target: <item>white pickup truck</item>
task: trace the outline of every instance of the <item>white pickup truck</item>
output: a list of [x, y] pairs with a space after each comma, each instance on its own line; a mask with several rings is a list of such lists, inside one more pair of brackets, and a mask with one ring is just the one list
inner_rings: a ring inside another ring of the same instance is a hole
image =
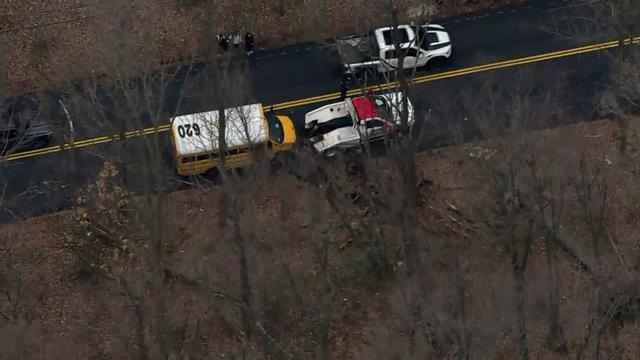
[[[309, 140], [313, 148], [319, 153], [332, 157], [341, 150], [358, 148], [365, 143], [382, 139], [388, 136], [392, 136], [398, 132], [401, 121], [402, 94], [397, 92], [387, 94], [362, 96], [353, 98], [348, 98], [343, 101], [323, 106], [306, 114], [305, 119], [305, 127], [309, 134]], [[410, 128], [414, 125], [414, 111], [411, 102], [407, 98], [407, 123]]]
[[[398, 51], [394, 43], [394, 27], [385, 27], [373, 30], [365, 34], [338, 39], [336, 45], [345, 73], [358, 75], [367, 70], [374, 70], [378, 72], [387, 72], [399, 68]], [[404, 54], [403, 69], [409, 69], [424, 66], [431, 62], [444, 62], [451, 56], [452, 47], [449, 35], [442, 26], [434, 24], [429, 24], [420, 26], [410, 25], [400, 25], [395, 29], [400, 37], [399, 41], [400, 49]]]

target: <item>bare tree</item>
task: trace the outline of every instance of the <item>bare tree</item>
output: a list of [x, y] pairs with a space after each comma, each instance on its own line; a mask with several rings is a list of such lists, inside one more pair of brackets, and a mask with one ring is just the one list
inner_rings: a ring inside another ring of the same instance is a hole
[[496, 169], [492, 178], [492, 191], [497, 200], [497, 206], [496, 213], [500, 223], [493, 226], [505, 228], [505, 232], [497, 235], [510, 258], [515, 285], [518, 340], [521, 359], [529, 359], [528, 331], [526, 323], [525, 302], [525, 291], [526, 287], [525, 276], [534, 235], [537, 218], [537, 208], [529, 201], [526, 181], [520, 173], [523, 163], [513, 159], [506, 159], [504, 169]]
[[[393, 143], [388, 152], [394, 159], [397, 166], [395, 179], [399, 181], [397, 190], [400, 197], [399, 202], [395, 208], [399, 212], [395, 215], [401, 222], [403, 244], [407, 263], [407, 271], [411, 276], [420, 265], [418, 242], [415, 231], [416, 225], [416, 199], [418, 199], [418, 181], [415, 160], [416, 148], [415, 141], [411, 135], [410, 117], [414, 115], [409, 113], [409, 102], [412, 95], [409, 83], [416, 73], [415, 67], [410, 70], [404, 68], [404, 61], [407, 51], [401, 46], [402, 38], [399, 28], [400, 22], [406, 19], [405, 15], [400, 13], [400, 8], [390, 0], [374, 10], [370, 10], [384, 14], [383, 19], [391, 23], [393, 31], [393, 42], [397, 55], [397, 67], [391, 68], [387, 72], [380, 75], [384, 85], [395, 85], [390, 88], [400, 93], [399, 100], [392, 103], [393, 110], [399, 114], [398, 120], [400, 129], [397, 143]], [[432, 13], [431, 11], [412, 15], [412, 21], [423, 23], [429, 20]], [[368, 87], [367, 75], [356, 79], [359, 86]], [[364, 147], [366, 155], [371, 155], [369, 144], [365, 140]], [[418, 37], [408, 45], [420, 44], [422, 40]], [[423, 3], [421, 7], [429, 7]], [[375, 174], [371, 179], [376, 179]], [[372, 23], [366, 23], [369, 27]], [[379, 54], [372, 54], [373, 57]]]
[[580, 157], [578, 178], [572, 182], [577, 194], [585, 222], [590, 232], [592, 254], [598, 267], [600, 271], [602, 267], [602, 247], [604, 238], [606, 235], [606, 214], [608, 194], [608, 185], [603, 174], [604, 168], [604, 161], [592, 167], [584, 151]]
[[[537, 159], [543, 146], [537, 135], [525, 133], [533, 128], [544, 127], [558, 109], [556, 90], [551, 87], [540, 89], [529, 72], [523, 71], [516, 75], [514, 82], [503, 85], [488, 84], [483, 106], [474, 113], [484, 136], [491, 137], [492, 149], [473, 155], [479, 162], [479, 174], [485, 174], [489, 189], [486, 200], [477, 200], [477, 206], [498, 245], [509, 259], [514, 284], [516, 327], [520, 359], [530, 358], [529, 328], [527, 324], [526, 292], [527, 288], [527, 271], [534, 241], [540, 236], [542, 229], [546, 229], [547, 242], [556, 239], [561, 202], [554, 198], [557, 190], [551, 187], [554, 181], [563, 182], [551, 176], [542, 176], [539, 163], [547, 161]], [[554, 343], [560, 339], [556, 309], [551, 311], [550, 318]], [[556, 253], [548, 252], [549, 268], [552, 272]], [[550, 302], [557, 302], [550, 293]], [[552, 284], [550, 291], [557, 291]], [[553, 201], [553, 205], [546, 203]]]
[[[242, 235], [240, 215], [230, 192], [232, 188], [229, 183], [233, 181], [233, 177], [227, 178], [225, 161], [227, 154], [227, 148], [226, 139], [229, 126], [226, 117], [226, 109], [235, 106], [245, 104], [250, 98], [250, 89], [248, 89], [248, 78], [246, 66], [242, 58], [237, 58], [238, 54], [220, 53], [216, 52], [217, 44], [214, 43], [215, 35], [208, 30], [213, 28], [213, 8], [206, 18], [205, 23], [205, 31], [209, 33], [208, 58], [211, 64], [207, 68], [211, 83], [216, 84], [216, 90], [212, 97], [212, 104], [218, 113], [217, 120], [217, 142], [218, 148], [217, 169], [223, 188], [228, 189], [220, 194], [220, 206], [219, 229], [221, 233], [225, 233], [228, 220], [231, 220], [231, 228], [239, 262], [241, 297], [243, 305], [241, 312], [242, 333], [244, 337], [244, 342], [250, 342], [253, 330], [250, 317], [253, 310], [253, 297], [251, 288], [249, 263], [246, 237]], [[247, 114], [240, 114], [240, 120], [246, 131], [248, 121]], [[252, 147], [252, 140], [246, 132], [248, 145]], [[239, 107], [236, 112], [241, 112]]]
[[30, 322], [25, 313], [26, 308], [25, 285], [20, 275], [15, 274], [16, 270], [11, 269], [10, 263], [11, 249], [14, 244], [6, 244], [6, 248], [3, 252], [0, 264], [0, 291], [3, 300], [0, 304], [0, 315], [2, 318], [0, 322], [4, 324], [2, 332], [0, 332], [0, 340], [6, 348], [8, 356], [20, 359], [28, 357], [31, 354], [26, 344], [28, 327]]
[[6, 95], [6, 90], [8, 86], [9, 64], [9, 54], [7, 40], [6, 36], [2, 35], [0, 38], [0, 53], [2, 53], [2, 56], [0, 56], [0, 99], [4, 99]]
[[469, 324], [467, 304], [466, 297], [468, 293], [465, 278], [465, 270], [460, 257], [455, 254], [450, 255], [455, 261], [455, 286], [456, 320], [458, 323], [458, 346], [459, 348], [458, 359], [463, 360], [469, 360], [471, 355], [470, 351], [471, 347], [472, 335]]
[[[541, 213], [541, 224], [545, 240], [545, 253], [547, 262], [548, 282], [548, 302], [549, 334], [548, 343], [551, 350], [566, 353], [567, 349], [563, 330], [560, 319], [560, 277], [558, 259], [560, 228], [565, 201], [566, 185], [567, 181], [562, 162], [554, 161], [554, 155], [544, 156], [541, 160], [535, 153], [528, 164], [533, 182], [534, 201]], [[541, 161], [546, 166], [540, 166]]]
[[[402, 102], [400, 106], [400, 148], [395, 157], [399, 167], [398, 174], [402, 180], [403, 184], [400, 193], [402, 197], [401, 205], [404, 210], [402, 221], [403, 241], [407, 258], [407, 266], [408, 274], [412, 275], [416, 269], [420, 267], [420, 253], [415, 231], [416, 225], [416, 205], [415, 201], [418, 197], [418, 185], [415, 161], [415, 143], [410, 134], [408, 121], [409, 117], [408, 100], [410, 96], [408, 80], [404, 73], [404, 63], [405, 53], [402, 51], [398, 51], [398, 61], [399, 67], [396, 71], [397, 80], [399, 84], [399, 89], [402, 96]], [[396, 49], [400, 49], [401, 37], [398, 28], [399, 16], [397, 10], [390, 1], [391, 15], [394, 29], [394, 45]]]
[[[106, 206], [117, 214], [117, 221], [99, 226], [103, 231], [93, 230], [94, 234], [107, 234], [119, 240], [110, 242], [116, 245], [116, 259], [119, 246], [124, 246], [131, 259], [120, 264], [108, 273], [108, 279], [115, 292], [123, 294], [131, 303], [135, 324], [138, 354], [141, 358], [168, 357], [174, 347], [174, 340], [170, 334], [169, 312], [166, 305], [167, 297], [166, 274], [166, 248], [171, 241], [165, 219], [166, 205], [162, 191], [167, 187], [170, 172], [165, 168], [163, 146], [158, 136], [141, 137], [135, 146], [125, 142], [135, 130], [163, 125], [168, 121], [167, 103], [170, 99], [169, 87], [179, 72], [179, 68], [159, 64], [154, 50], [149, 43], [137, 49], [133, 41], [134, 37], [133, 12], [129, 4], [113, 3], [106, 6], [119, 16], [106, 18], [95, 23], [102, 35], [100, 47], [108, 56], [105, 62], [110, 76], [97, 76], [83, 82], [83, 89], [72, 94], [64, 104], [68, 118], [79, 119], [73, 123], [76, 131], [101, 132], [115, 133], [115, 155], [106, 155], [113, 159], [116, 166], [109, 170], [110, 174], [108, 181], [123, 189], [136, 188], [140, 198], [127, 209], [122, 209], [122, 203], [117, 202]], [[99, 225], [104, 214], [90, 212], [83, 216], [81, 223]], [[140, 236], [138, 227], [143, 223], [144, 234], [135, 242], [125, 234], [132, 232]], [[124, 229], [114, 225], [123, 223], [130, 224]], [[151, 31], [151, 26], [141, 26], [142, 31]], [[176, 107], [180, 102], [181, 93], [179, 93]], [[132, 195], [127, 193], [120, 202]], [[104, 259], [112, 264], [114, 259]], [[154, 293], [153, 297], [148, 296], [150, 291]]]
[[613, 82], [603, 93], [601, 101], [601, 110], [604, 114], [615, 117], [618, 123], [619, 129], [618, 143], [620, 155], [622, 156], [623, 164], [629, 167], [629, 150], [630, 124], [637, 116], [638, 110], [640, 107], [640, 89], [638, 82], [640, 72], [638, 68], [640, 53], [637, 49], [619, 50], [612, 78]]
[[557, 21], [557, 28], [551, 30], [560, 36], [577, 39], [582, 41], [595, 39], [617, 42], [617, 46], [605, 53], [605, 58], [611, 71], [608, 85], [601, 94], [597, 110], [603, 115], [615, 120], [618, 125], [618, 138], [619, 152], [625, 164], [628, 160], [629, 125], [637, 110], [639, 96], [637, 88], [637, 84], [634, 80], [637, 76], [638, 51], [636, 46], [629, 46], [634, 44], [633, 39], [637, 34], [640, 17], [640, 11], [632, 0], [614, 0], [610, 1], [597, 1], [581, 4], [571, 11], [569, 15], [563, 13]]

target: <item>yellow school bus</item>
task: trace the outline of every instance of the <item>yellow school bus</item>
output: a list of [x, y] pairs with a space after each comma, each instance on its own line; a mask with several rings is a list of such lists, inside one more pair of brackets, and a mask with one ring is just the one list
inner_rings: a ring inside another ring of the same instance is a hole
[[[253, 163], [257, 153], [264, 149], [266, 153], [272, 155], [278, 152], [291, 150], [296, 142], [296, 134], [293, 122], [290, 117], [283, 115], [277, 115], [270, 113], [266, 116], [261, 104], [252, 104], [225, 109], [225, 128], [226, 152], [224, 164], [225, 169], [230, 169], [247, 166]], [[177, 163], [177, 171], [180, 176], [199, 175], [217, 167], [219, 163], [218, 121], [219, 117], [219, 111], [212, 111], [178, 116], [171, 119], [171, 136]]]

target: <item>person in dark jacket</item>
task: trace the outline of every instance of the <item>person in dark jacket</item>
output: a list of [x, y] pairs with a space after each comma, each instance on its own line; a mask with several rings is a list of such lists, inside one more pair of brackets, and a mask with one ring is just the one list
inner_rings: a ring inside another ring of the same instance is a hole
[[340, 88], [341, 98], [343, 100], [345, 99], [348, 91], [351, 80], [351, 75], [349, 74], [344, 74], [342, 77], [340, 84]]
[[247, 32], [245, 35], [245, 46], [247, 55], [250, 56], [253, 54], [255, 45], [255, 40], [254, 36], [251, 32]]
[[228, 49], [229, 45], [229, 41], [225, 35], [223, 34], [218, 34], [217, 37], [218, 42], [221, 50], [225, 53]]

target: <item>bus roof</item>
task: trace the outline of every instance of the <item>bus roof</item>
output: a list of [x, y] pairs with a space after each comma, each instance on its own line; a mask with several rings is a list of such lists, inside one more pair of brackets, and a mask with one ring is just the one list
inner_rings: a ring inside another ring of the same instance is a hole
[[[218, 134], [218, 121], [219, 115], [218, 111], [210, 111], [200, 113], [190, 114], [174, 117], [172, 123], [172, 135], [174, 139], [176, 153], [180, 156], [187, 156], [210, 152], [215, 152], [219, 149]], [[234, 148], [254, 145], [266, 142], [268, 137], [263, 110], [261, 104], [253, 104], [225, 109], [226, 131], [226, 148]]]

